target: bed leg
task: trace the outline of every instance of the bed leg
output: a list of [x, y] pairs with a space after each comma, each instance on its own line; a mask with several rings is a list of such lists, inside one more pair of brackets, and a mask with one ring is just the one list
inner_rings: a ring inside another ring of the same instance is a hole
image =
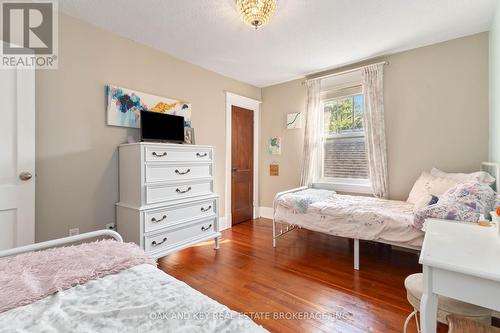
[[273, 238], [272, 243], [273, 241], [273, 246], [275, 249], [276, 245], [276, 224], [274, 219], [273, 217], [272, 226], [272, 234]]
[[359, 239], [354, 239], [354, 268], [355, 270], [359, 270]]

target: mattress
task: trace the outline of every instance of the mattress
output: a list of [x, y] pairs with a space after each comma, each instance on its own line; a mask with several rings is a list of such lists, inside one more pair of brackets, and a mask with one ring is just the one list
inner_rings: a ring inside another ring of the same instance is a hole
[[275, 204], [275, 221], [279, 223], [294, 224], [309, 230], [317, 231], [336, 236], [358, 239], [395, 243], [413, 247], [421, 247], [425, 233], [413, 226], [413, 211], [414, 205], [403, 201], [388, 200], [361, 196], [341, 195], [331, 191], [309, 189], [304, 191], [304, 196], [293, 194], [286, 194], [278, 198]]
[[117, 274], [112, 274], [59, 292], [30, 304], [6, 311], [0, 314], [0, 332], [149, 332], [268, 332], [247, 317], [229, 309], [149, 264], [141, 264], [125, 270]]

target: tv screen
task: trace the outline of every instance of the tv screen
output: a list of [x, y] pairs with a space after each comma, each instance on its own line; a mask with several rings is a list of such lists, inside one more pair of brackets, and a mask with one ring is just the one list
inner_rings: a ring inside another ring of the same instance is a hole
[[184, 117], [180, 116], [147, 111], [141, 111], [141, 137], [142, 141], [176, 142], [180, 143], [184, 142]]

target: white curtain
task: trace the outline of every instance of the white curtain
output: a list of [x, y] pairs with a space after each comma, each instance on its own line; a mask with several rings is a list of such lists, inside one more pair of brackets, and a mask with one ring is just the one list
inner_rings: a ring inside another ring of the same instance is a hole
[[388, 182], [387, 159], [385, 132], [383, 92], [383, 64], [376, 64], [367, 66], [362, 68], [362, 84], [365, 104], [364, 119], [364, 125], [366, 136], [366, 141], [370, 179], [373, 190], [375, 196], [381, 198], [388, 198]]
[[320, 103], [320, 99], [321, 83], [320, 79], [306, 81], [307, 89], [307, 106], [305, 126], [305, 135], [303, 157], [302, 165], [301, 184], [303, 186], [311, 186], [314, 180], [315, 174], [315, 168], [319, 137], [317, 133], [319, 125]]

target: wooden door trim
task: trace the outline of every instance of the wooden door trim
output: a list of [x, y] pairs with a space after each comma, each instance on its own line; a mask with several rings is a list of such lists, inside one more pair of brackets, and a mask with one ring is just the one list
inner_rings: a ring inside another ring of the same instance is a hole
[[225, 216], [220, 219], [220, 230], [231, 228], [231, 179], [232, 147], [232, 107], [235, 106], [247, 109], [253, 111], [254, 117], [254, 142], [253, 162], [254, 166], [253, 179], [253, 200], [254, 206], [253, 217], [256, 218], [258, 213], [258, 205], [259, 199], [258, 195], [259, 165], [260, 128], [260, 105], [262, 102], [257, 100], [226, 91], [226, 161], [225, 165], [226, 169], [225, 174]]

